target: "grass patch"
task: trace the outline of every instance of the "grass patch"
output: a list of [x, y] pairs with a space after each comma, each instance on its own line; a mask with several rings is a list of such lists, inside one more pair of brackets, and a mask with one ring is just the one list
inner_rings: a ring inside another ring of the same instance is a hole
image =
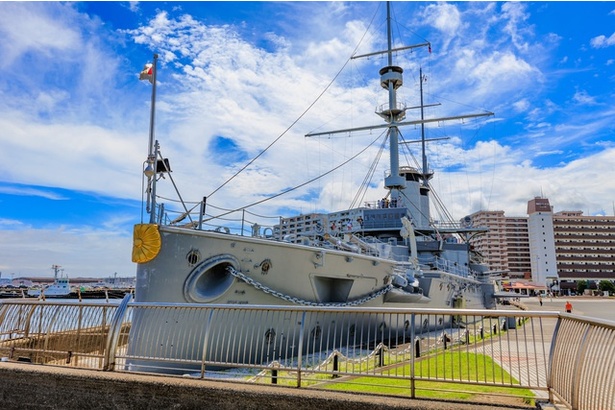
[[[530, 390], [521, 388], [468, 384], [472, 383], [491, 383], [520, 385], [515, 379], [489, 357], [481, 354], [462, 352], [448, 352], [434, 357], [421, 359], [415, 363], [415, 378], [446, 379], [448, 382], [419, 380], [415, 384], [415, 397], [460, 400], [477, 400], [483, 396], [496, 395], [505, 395], [519, 397], [527, 404], [532, 404], [534, 395]], [[411, 395], [409, 378], [411, 374], [410, 364], [406, 364], [383, 370], [382, 374], [391, 378], [375, 377], [358, 377], [346, 382], [330, 382], [322, 388], [340, 391], [348, 391], [407, 396]]]

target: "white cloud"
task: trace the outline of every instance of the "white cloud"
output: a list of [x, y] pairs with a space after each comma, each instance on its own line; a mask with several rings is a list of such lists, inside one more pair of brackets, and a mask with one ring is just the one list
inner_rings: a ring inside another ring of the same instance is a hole
[[445, 3], [429, 4], [425, 9], [425, 15], [429, 23], [442, 32], [451, 37], [457, 34], [462, 24], [461, 14], [455, 5]]
[[136, 12], [139, 11], [139, 1], [129, 1], [128, 4], [129, 4], [129, 8], [132, 12]]
[[4, 186], [0, 185], [0, 193], [12, 195], [25, 196], [35, 196], [49, 199], [54, 200], [64, 200], [67, 199], [63, 196], [51, 191], [42, 189], [37, 189], [25, 186], [23, 187], [8, 186]]
[[585, 90], [577, 90], [573, 96], [573, 100], [578, 103], [581, 104], [595, 105], [596, 101], [594, 97], [590, 96]]
[[595, 37], [590, 40], [590, 45], [594, 48], [600, 48], [611, 47], [609, 46], [615, 45], [615, 33], [614, 33], [610, 35], [612, 36], [607, 37], [604, 35], [600, 35]]
[[514, 108], [517, 112], [526, 112], [530, 106], [530, 102], [526, 99], [522, 99], [512, 104]]
[[71, 6], [51, 6], [46, 3], [25, 3], [15, 2], [3, 4], [0, 16], [0, 33], [4, 40], [0, 44], [0, 52], [3, 57], [0, 61], [0, 67], [10, 65], [16, 60], [30, 52], [43, 55], [49, 58], [60, 52], [66, 52], [78, 47], [81, 40], [79, 34], [69, 25], [64, 24], [75, 14]]

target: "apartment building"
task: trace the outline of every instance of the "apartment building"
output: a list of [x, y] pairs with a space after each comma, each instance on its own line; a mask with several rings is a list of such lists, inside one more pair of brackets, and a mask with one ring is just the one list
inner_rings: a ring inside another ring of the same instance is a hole
[[555, 244], [555, 250], [557, 257], [557, 267], [560, 280], [601, 279], [615, 279], [615, 216], [584, 216], [581, 211], [569, 212], [565, 211], [553, 214], [553, 220]]
[[[499, 271], [514, 279], [529, 279], [531, 270], [530, 261], [530, 254], [528, 238], [528, 217], [506, 217], [504, 211], [479, 211], [468, 216], [472, 227], [486, 227], [490, 230], [485, 234], [474, 236], [469, 240], [475, 249], [483, 255], [484, 261], [492, 271]], [[468, 219], [464, 219], [467, 224]]]
[[535, 283], [551, 287], [562, 281], [587, 280], [615, 280], [615, 216], [584, 216], [582, 211], [568, 211], [554, 212], [548, 198], [536, 197], [528, 202], [527, 217], [506, 217], [503, 211], [478, 211], [469, 216], [472, 225], [488, 227], [490, 231], [486, 234], [472, 238], [471, 243], [484, 257], [491, 270], [506, 271], [511, 279], [530, 279]]

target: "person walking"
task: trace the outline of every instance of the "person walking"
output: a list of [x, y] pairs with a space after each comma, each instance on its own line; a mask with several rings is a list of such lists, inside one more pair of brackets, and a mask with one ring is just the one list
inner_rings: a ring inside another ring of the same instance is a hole
[[567, 313], [571, 313], [572, 311], [572, 304], [568, 301], [567, 300], [565, 307]]
[[539, 294], [538, 298], [539, 300], [540, 306], [543, 306], [543, 302], [542, 295]]

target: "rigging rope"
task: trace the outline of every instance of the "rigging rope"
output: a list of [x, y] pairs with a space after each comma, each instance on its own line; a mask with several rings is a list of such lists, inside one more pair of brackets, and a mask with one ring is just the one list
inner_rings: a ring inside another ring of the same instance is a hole
[[345, 161], [341, 163], [337, 166], [322, 174], [305, 182], [294, 187], [290, 188], [272, 196], [265, 198], [242, 207], [237, 208], [224, 213], [216, 217], [212, 217], [204, 221], [207, 221], [228, 215], [228, 214], [263, 203], [293, 191], [311, 183], [324, 177], [342, 167], [362, 154], [376, 142], [377, 142], [380, 136], [377, 138], [356, 154]]
[[[242, 172], [259, 158], [275, 144], [303, 118], [322, 97], [334, 83], [346, 67], [351, 60], [350, 56], [328, 84], [312, 103], [300, 114], [298, 118], [293, 121], [278, 137], [265, 148], [228, 179], [221, 185], [208, 195], [209, 198], [229, 183]], [[373, 22], [375, 17], [375, 13], [367, 29], [351, 54], [351, 56], [355, 54], [358, 48]]]
[[383, 153], [387, 143], [389, 133], [389, 129], [386, 130], [386, 136], [383, 141], [376, 156], [369, 169], [352, 202], [349, 209], [357, 207], [359, 203], [363, 200], [367, 191], [369, 185], [374, 175]]

